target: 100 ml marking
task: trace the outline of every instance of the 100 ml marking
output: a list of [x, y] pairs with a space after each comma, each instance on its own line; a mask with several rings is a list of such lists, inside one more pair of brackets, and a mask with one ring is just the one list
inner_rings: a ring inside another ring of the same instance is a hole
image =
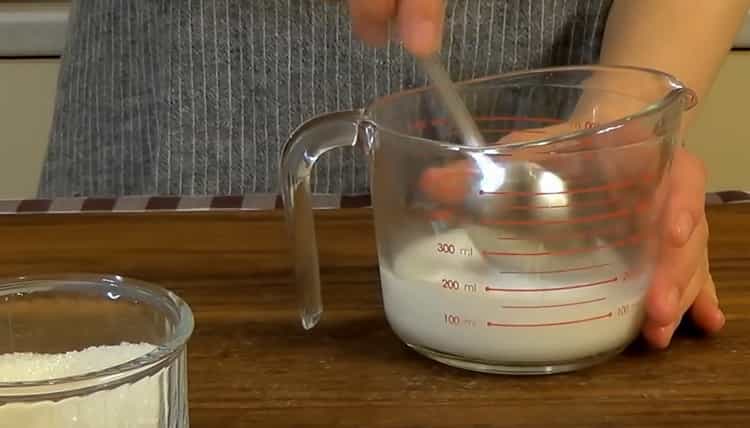
[[[521, 328], [556, 327], [587, 323], [597, 321], [605, 321], [614, 318], [620, 318], [628, 316], [636, 308], [634, 304], [629, 303], [618, 306], [615, 310], [601, 314], [584, 318], [562, 319], [545, 322], [510, 322], [482, 321], [482, 326], [490, 327]], [[465, 319], [454, 313], [443, 313], [443, 319], [446, 326], [459, 328], [462, 327], [473, 328], [478, 326], [477, 320]], [[601, 298], [596, 301], [601, 301]]]
[[449, 326], [456, 327], [476, 327], [477, 324], [475, 320], [465, 319], [456, 314], [450, 314], [446, 313], [444, 316], [444, 323]]
[[629, 304], [624, 304], [618, 307], [617, 308], [615, 312], [615, 316], [619, 317], [623, 317], [628, 315], [629, 314], [635, 309], [633, 304], [627, 303]]

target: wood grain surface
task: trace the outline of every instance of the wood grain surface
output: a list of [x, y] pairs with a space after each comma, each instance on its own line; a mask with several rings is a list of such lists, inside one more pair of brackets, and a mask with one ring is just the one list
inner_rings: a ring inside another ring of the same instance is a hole
[[196, 329], [188, 349], [192, 428], [223, 427], [467, 427], [750, 427], [750, 206], [733, 205], [710, 208], [712, 270], [728, 320], [725, 330], [716, 338], [706, 338], [684, 327], [668, 351], [654, 352], [637, 343], [619, 357], [603, 365], [576, 373], [543, 377], [510, 377], [475, 374], [434, 363], [405, 348], [390, 330], [384, 318], [379, 292], [372, 223], [369, 210], [345, 210], [318, 213], [317, 224], [323, 268], [325, 315], [318, 329], [303, 332], [297, 319], [285, 234], [280, 213], [229, 213], [12, 216], [0, 217], [0, 276], [77, 271], [117, 273], [157, 282], [181, 294], [195, 311]]

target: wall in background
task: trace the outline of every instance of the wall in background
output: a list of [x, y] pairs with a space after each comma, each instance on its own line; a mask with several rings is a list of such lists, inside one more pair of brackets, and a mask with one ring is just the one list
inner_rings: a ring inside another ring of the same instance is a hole
[[[56, 85], [58, 66], [58, 60], [9, 59], [0, 61], [0, 199], [34, 197], [46, 148]], [[687, 146], [706, 161], [709, 171], [708, 189], [713, 191], [731, 189], [750, 190], [750, 175], [748, 168], [750, 153], [750, 51], [734, 51], [727, 60], [709, 96], [701, 100], [698, 120], [687, 136]]]
[[699, 100], [699, 114], [695, 125], [687, 135], [687, 147], [706, 162], [709, 173], [708, 185], [710, 190], [725, 190], [729, 189], [750, 191], [750, 50], [733, 51], [724, 65], [713, 88], [704, 100]]
[[59, 61], [55, 59], [25, 59], [11, 60], [0, 60], [0, 199], [31, 197], [35, 195], [45, 154], [50, 126], [58, 73]]

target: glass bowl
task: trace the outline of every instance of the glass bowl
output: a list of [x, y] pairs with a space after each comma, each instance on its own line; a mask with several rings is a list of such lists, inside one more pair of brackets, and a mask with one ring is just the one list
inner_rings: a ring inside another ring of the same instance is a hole
[[192, 333], [194, 322], [190, 307], [175, 294], [155, 285], [114, 275], [68, 274], [69, 275], [28, 277], [0, 280], [0, 422], [2, 426], [32, 428], [186, 428], [189, 424], [187, 396], [186, 345]]

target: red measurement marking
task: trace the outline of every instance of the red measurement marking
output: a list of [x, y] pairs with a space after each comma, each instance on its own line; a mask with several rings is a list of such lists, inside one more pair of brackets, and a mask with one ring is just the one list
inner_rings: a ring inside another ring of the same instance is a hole
[[504, 191], [490, 192], [481, 190], [479, 191], [480, 195], [513, 196], [534, 196], [557, 195], [565, 195], [591, 193], [625, 189], [641, 183], [645, 183], [652, 181], [653, 177], [647, 176], [643, 178], [635, 180], [625, 180], [618, 182], [612, 182], [607, 184], [596, 186], [570, 189], [557, 192], [540, 192], [518, 191]]
[[638, 235], [631, 235], [630, 237], [611, 243], [611, 244], [565, 250], [552, 251], [530, 252], [495, 251], [482, 251], [482, 254], [486, 256], [552, 256], [569, 255], [583, 253], [592, 252], [607, 248], [615, 248], [635, 244], [643, 240], [643, 237]]
[[617, 218], [626, 217], [636, 212], [635, 210], [627, 209], [618, 210], [609, 212], [599, 213], [587, 216], [563, 219], [541, 220], [530, 219], [524, 220], [483, 220], [482, 225], [541, 225], [564, 224], [573, 224], [588, 223]]
[[518, 288], [503, 288], [485, 287], [485, 291], [490, 292], [535, 292], [558, 291], [585, 288], [614, 283], [619, 279], [615, 276], [610, 278], [603, 280], [588, 283], [571, 285], [551, 288], [520, 289]]
[[[573, 231], [565, 233], [555, 234], [546, 234], [540, 235], [541, 239], [547, 241], [566, 240], [574, 238], [583, 238], [593, 236], [607, 236], [619, 231], [618, 229], [611, 227], [605, 228], [596, 228], [585, 231]], [[511, 236], [498, 236], [498, 240], [518, 241], [529, 240], [526, 238], [522, 238]]]
[[418, 130], [423, 130], [429, 126], [439, 125], [443, 125], [447, 123], [447, 119], [433, 119], [432, 121], [420, 120], [414, 122], [411, 126], [411, 128]]
[[[591, 152], [561, 151], [547, 151], [540, 148], [534, 148], [532, 149], [526, 149], [522, 153], [527, 153], [530, 155], [530, 159], [533, 159], [541, 164], [548, 166], [560, 162], [570, 162], [572, 158], [588, 161], [594, 159], [595, 153]], [[490, 157], [501, 157], [514, 156], [507, 153], [499, 153], [495, 154], [486, 154]], [[582, 142], [568, 149], [577, 148], [584, 145]]]
[[[563, 120], [554, 118], [540, 117], [510, 116], [505, 116], [501, 115], [499, 116], [480, 116], [474, 117], [475, 121], [483, 122], [490, 121], [517, 121], [530, 122], [551, 123], [555, 123], [555, 124], [564, 122]], [[440, 118], [442, 119], [434, 119], [430, 121], [422, 120], [415, 121], [411, 126], [411, 128], [419, 130], [425, 129], [428, 125], [443, 125], [447, 123], [447, 119]]]
[[481, 116], [475, 117], [475, 120], [480, 121], [521, 121], [532, 122], [555, 123], [561, 123], [565, 121], [556, 118], [542, 117], [514, 116], [508, 115], [501, 115], [493, 116]]
[[564, 273], [575, 272], [579, 271], [592, 270], [604, 267], [609, 266], [609, 264], [605, 263], [604, 264], [600, 264], [588, 266], [584, 266], [571, 268], [559, 269], [555, 270], [535, 271], [501, 271], [500, 274], [551, 274]]
[[576, 201], [572, 201], [564, 204], [550, 205], [512, 205], [510, 208], [514, 210], [534, 210], [539, 209], [562, 208], [574, 206], [579, 207], [589, 206], [608, 205], [614, 204], [620, 201], [611, 199], [597, 199], [597, 200], [574, 202]]
[[520, 132], [528, 134], [546, 134], [549, 132], [544, 130], [536, 129], [528, 129], [506, 128], [481, 128], [480, 131], [485, 132]]
[[547, 305], [505, 305], [501, 308], [512, 309], [537, 309], [554, 308], [575, 306], [593, 303], [600, 302], [606, 300], [606, 297], [599, 298], [583, 301], [572, 302], [568, 303]]
[[436, 221], [448, 221], [454, 218], [456, 213], [455, 211], [448, 209], [439, 209], [435, 210], [431, 210], [428, 215], [431, 220]]
[[488, 327], [538, 327], [558, 326], [582, 323], [598, 320], [610, 318], [614, 315], [610, 311], [609, 313], [589, 318], [572, 320], [555, 322], [547, 323], [531, 323], [527, 324], [515, 323], [507, 323], [487, 322]]

